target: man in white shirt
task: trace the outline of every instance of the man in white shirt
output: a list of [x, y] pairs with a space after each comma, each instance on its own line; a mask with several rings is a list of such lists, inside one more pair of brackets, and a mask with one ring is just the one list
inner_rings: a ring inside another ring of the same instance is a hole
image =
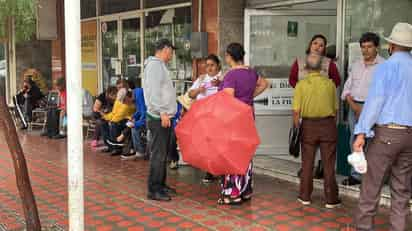
[[[349, 68], [349, 76], [345, 84], [341, 97], [344, 100], [349, 104], [350, 108], [348, 119], [349, 125], [351, 132], [350, 144], [351, 148], [354, 140], [353, 130], [362, 110], [362, 107], [368, 94], [369, 85], [372, 79], [372, 75], [377, 65], [385, 61], [385, 59], [378, 55], [378, 50], [380, 39], [378, 35], [374, 33], [368, 32], [363, 34], [359, 41], [363, 57], [363, 58], [353, 63]], [[347, 185], [356, 185], [361, 183], [361, 175], [352, 168], [351, 171], [351, 175], [346, 179], [342, 181], [342, 184]]]

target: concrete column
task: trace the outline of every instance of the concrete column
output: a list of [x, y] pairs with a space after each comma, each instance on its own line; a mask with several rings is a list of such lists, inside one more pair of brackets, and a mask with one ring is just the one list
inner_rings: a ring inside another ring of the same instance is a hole
[[83, 168], [83, 134], [82, 130], [83, 126], [82, 115], [82, 92], [81, 69], [81, 34], [80, 11], [80, 0], [64, 0], [65, 24], [65, 40], [66, 62], [67, 107], [68, 125], [68, 169], [69, 211], [69, 231], [84, 231], [84, 197]]

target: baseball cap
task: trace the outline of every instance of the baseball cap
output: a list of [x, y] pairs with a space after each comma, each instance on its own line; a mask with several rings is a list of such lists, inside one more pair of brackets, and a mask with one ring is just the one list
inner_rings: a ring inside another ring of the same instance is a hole
[[166, 39], [161, 39], [157, 41], [155, 45], [155, 49], [157, 50], [161, 50], [166, 47], [169, 47], [175, 50], [177, 49], [171, 42], [170, 40]]

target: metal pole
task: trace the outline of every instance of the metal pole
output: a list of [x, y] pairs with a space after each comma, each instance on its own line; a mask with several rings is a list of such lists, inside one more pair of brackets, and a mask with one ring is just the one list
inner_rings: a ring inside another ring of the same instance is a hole
[[84, 205], [83, 182], [83, 135], [82, 128], [83, 124], [82, 117], [82, 93], [81, 70], [81, 35], [80, 12], [80, 0], [64, 0], [65, 30], [66, 71], [67, 98], [68, 132], [68, 179], [69, 201], [69, 231], [84, 231]]

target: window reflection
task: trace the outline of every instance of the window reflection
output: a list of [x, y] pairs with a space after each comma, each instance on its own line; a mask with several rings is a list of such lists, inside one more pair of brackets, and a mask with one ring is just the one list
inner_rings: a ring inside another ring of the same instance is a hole
[[145, 57], [147, 57], [154, 54], [154, 46], [156, 41], [162, 38], [166, 38], [172, 41], [174, 45], [178, 48], [175, 53], [173, 60], [168, 64], [171, 71], [172, 78], [177, 79], [190, 79], [192, 70], [191, 65], [191, 58], [189, 49], [189, 45], [191, 30], [191, 7], [184, 7], [182, 8], [178, 8], [159, 11], [151, 12], [146, 16], [145, 33]]

